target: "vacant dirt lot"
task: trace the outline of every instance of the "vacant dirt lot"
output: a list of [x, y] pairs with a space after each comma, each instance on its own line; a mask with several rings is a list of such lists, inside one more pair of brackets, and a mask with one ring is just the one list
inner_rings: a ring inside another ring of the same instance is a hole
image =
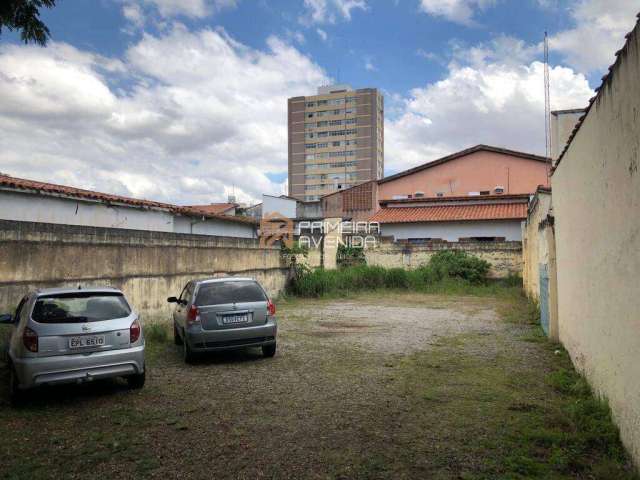
[[563, 410], [572, 397], [549, 384], [548, 374], [570, 367], [566, 355], [540, 337], [537, 328], [527, 323], [527, 304], [516, 294], [493, 297], [440, 297], [407, 293], [377, 294], [342, 300], [290, 300], [279, 304], [279, 351], [274, 359], [263, 359], [258, 350], [210, 356], [189, 367], [181, 362], [178, 350], [169, 340], [149, 342], [147, 386], [141, 391], [128, 391], [123, 382], [105, 382], [79, 387], [62, 387], [38, 392], [28, 404], [18, 410], [8, 409], [5, 386], [0, 396], [0, 475], [9, 478], [84, 478], [89, 475], [125, 478], [317, 478], [526, 478], [534, 476], [561, 478], [633, 478], [624, 455], [595, 445], [585, 458], [567, 457], [562, 448], [556, 449], [553, 435], [572, 435]]

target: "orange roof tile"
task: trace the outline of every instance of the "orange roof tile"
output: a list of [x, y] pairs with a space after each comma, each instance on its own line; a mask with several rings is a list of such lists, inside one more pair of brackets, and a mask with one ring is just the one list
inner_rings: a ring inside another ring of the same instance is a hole
[[195, 205], [185, 206], [188, 208], [208, 213], [219, 214], [223, 214], [223, 213], [236, 207], [237, 205], [233, 203], [211, 203], [213, 204], [199, 205]]
[[371, 222], [388, 223], [444, 222], [449, 221], [507, 220], [524, 220], [527, 215], [527, 203], [520, 202], [514, 203], [473, 204], [461, 205], [454, 204], [411, 207], [393, 207], [383, 208], [370, 218]]

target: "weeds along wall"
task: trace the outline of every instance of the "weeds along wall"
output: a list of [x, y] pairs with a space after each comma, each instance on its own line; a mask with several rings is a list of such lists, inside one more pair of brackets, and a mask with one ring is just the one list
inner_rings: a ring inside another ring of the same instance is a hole
[[59, 286], [108, 285], [122, 289], [136, 310], [147, 320], [169, 319], [171, 310], [166, 300], [167, 296], [178, 295], [188, 280], [221, 274], [244, 275], [257, 278], [272, 296], [284, 290], [289, 270], [280, 253], [279, 247], [260, 248], [257, 240], [251, 239], [170, 233], [9, 221], [0, 221], [0, 312], [12, 311], [25, 293], [33, 289]]
[[364, 251], [367, 264], [389, 268], [399, 267], [407, 269], [412, 269], [428, 263], [430, 258], [439, 251], [452, 249], [461, 250], [487, 261], [491, 266], [489, 273], [490, 278], [504, 278], [510, 275], [522, 275], [522, 245], [520, 241], [502, 242], [430, 242], [423, 244], [415, 244], [398, 242], [394, 243], [392, 239], [382, 237], [375, 248], [369, 248]]

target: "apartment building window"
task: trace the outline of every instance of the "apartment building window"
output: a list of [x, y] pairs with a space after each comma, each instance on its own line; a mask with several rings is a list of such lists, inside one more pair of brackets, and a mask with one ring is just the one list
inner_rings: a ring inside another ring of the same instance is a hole
[[315, 128], [315, 123], [305, 123], [305, 129], [308, 130]]
[[339, 115], [343, 113], [344, 111], [340, 109], [333, 110], [333, 115]]
[[316, 144], [317, 148], [326, 148], [328, 147], [328, 143], [318, 143]]
[[351, 118], [353, 119], [346, 119], [345, 122], [346, 125], [352, 124], [356, 124], [356, 118]]
[[347, 97], [346, 99], [346, 103], [355, 103], [356, 101], [356, 97], [354, 96], [350, 96], [352, 97]]
[[315, 143], [311, 143], [309, 144], [305, 144], [305, 148], [311, 149], [315, 149], [316, 148], [316, 144]]
[[328, 101], [328, 104], [333, 105], [340, 105], [344, 104], [345, 100], [346, 99], [340, 98], [336, 99], [332, 99]]
[[332, 126], [341, 126], [342, 124], [342, 120], [331, 120], [330, 122], [329, 120], [329, 125]]
[[312, 112], [310, 112], [306, 114], [306, 118], [312, 118], [314, 117], [314, 113]]
[[307, 160], [311, 160], [315, 159], [315, 155], [313, 154], [306, 154], [305, 159]]
[[328, 132], [324, 131], [326, 132], [321, 132], [317, 133], [317, 137], [320, 138], [324, 138], [328, 136]]
[[318, 122], [317, 123], [317, 127], [324, 127], [328, 125], [328, 122], [326, 121], [320, 121]]
[[[314, 133], [306, 133], [305, 136], [305, 138], [309, 139], [313, 139], [314, 138], [316, 134]], [[319, 137], [319, 134], [318, 135]]]
[[306, 107], [315, 107], [315, 102], [307, 102], [306, 105]]
[[326, 100], [318, 100], [317, 103], [318, 107], [319, 106], [327, 105], [328, 103], [328, 101]]

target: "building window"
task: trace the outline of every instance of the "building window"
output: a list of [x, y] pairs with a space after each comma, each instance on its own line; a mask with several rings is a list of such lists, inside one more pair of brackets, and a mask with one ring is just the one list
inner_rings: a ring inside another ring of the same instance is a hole
[[318, 107], [319, 106], [327, 105], [328, 103], [328, 101], [326, 100], [318, 100], [317, 103]]
[[500, 194], [504, 193], [504, 187], [502, 186], [496, 186], [494, 190], [494, 191], [496, 194]]
[[306, 160], [313, 160], [315, 157], [315, 155], [313, 154], [307, 154], [305, 157]]
[[491, 192], [489, 191], [480, 191], [480, 195], [490, 195]]
[[342, 120], [331, 120], [330, 122], [329, 120], [329, 125], [332, 126], [341, 126], [342, 124]]
[[328, 147], [328, 143], [318, 143], [316, 144], [317, 148], [326, 148]]
[[308, 113], [307, 113], [306, 117], [308, 118], [312, 118], [314, 117], [314, 113], [312, 112]]
[[443, 197], [444, 195], [444, 193], [442, 192], [437, 192], [436, 195], [438, 197]]
[[315, 149], [316, 148], [316, 144], [312, 143], [310, 144], [305, 144], [305, 148], [311, 149]]

